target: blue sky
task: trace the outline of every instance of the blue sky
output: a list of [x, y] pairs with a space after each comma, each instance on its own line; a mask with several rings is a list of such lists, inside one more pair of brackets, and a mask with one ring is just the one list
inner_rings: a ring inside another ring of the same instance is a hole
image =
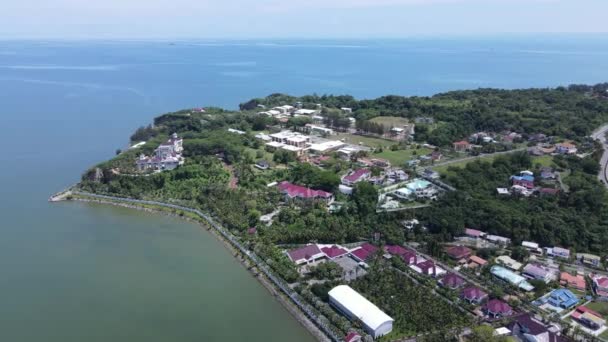
[[6, 0], [0, 12], [0, 39], [34, 37], [55, 38], [374, 38], [383, 37], [388, 38], [428, 36], [481, 35], [513, 33], [578, 33], [583, 32], [608, 33], [608, 0]]

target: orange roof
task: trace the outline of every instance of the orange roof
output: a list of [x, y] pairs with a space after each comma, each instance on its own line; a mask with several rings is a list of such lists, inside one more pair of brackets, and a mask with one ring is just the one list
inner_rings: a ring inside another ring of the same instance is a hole
[[456, 145], [470, 145], [470, 143], [466, 141], [463, 140], [463, 141], [454, 142], [453, 144]]
[[577, 147], [572, 143], [570, 142], [562, 142], [564, 143], [558, 144], [558, 145], [569, 149]]
[[487, 261], [477, 256], [473, 255], [474, 256], [470, 256], [469, 261], [473, 262], [480, 265], [481, 266], [483, 266], [487, 264]]
[[560, 282], [565, 283], [567, 283], [562, 285], [567, 285], [572, 286], [579, 289], [585, 289], [586, 285], [585, 278], [581, 275], [577, 275], [575, 276], [570, 274], [566, 272], [562, 272], [560, 275]]

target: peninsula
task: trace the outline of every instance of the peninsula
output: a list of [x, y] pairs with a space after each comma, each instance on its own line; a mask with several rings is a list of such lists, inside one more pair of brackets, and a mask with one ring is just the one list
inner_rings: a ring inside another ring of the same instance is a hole
[[181, 110], [156, 117], [153, 123], [135, 130], [129, 148], [117, 151], [116, 156], [87, 170], [79, 183], [50, 200], [84, 200], [161, 211], [199, 221], [222, 240], [234, 253], [320, 341], [400, 341], [415, 337], [419, 341], [523, 341], [531, 335], [540, 340], [556, 341], [608, 339], [608, 276], [605, 259], [608, 252], [608, 199], [605, 185], [605, 125], [608, 121], [608, 83], [541, 89], [504, 90], [486, 89], [447, 92], [430, 97], [386, 96], [370, 100], [358, 100], [350, 96], [312, 95], [298, 97], [276, 94], [243, 102], [236, 111], [210, 107]]

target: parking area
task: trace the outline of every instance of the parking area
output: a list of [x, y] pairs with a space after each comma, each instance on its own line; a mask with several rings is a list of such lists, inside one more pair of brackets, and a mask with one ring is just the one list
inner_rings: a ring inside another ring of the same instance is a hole
[[345, 281], [350, 281], [362, 276], [363, 276], [367, 273], [365, 269], [359, 265], [359, 263], [350, 257], [344, 255], [344, 257], [333, 260], [338, 264], [344, 269], [345, 277]]

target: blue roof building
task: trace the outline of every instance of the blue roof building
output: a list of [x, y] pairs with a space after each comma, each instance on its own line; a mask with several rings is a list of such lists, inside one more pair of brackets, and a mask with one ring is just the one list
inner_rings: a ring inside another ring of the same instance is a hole
[[569, 290], [560, 288], [553, 291], [547, 296], [543, 297], [540, 301], [542, 304], [546, 303], [556, 308], [564, 309], [568, 309], [573, 307], [579, 302], [579, 298], [573, 293]]

